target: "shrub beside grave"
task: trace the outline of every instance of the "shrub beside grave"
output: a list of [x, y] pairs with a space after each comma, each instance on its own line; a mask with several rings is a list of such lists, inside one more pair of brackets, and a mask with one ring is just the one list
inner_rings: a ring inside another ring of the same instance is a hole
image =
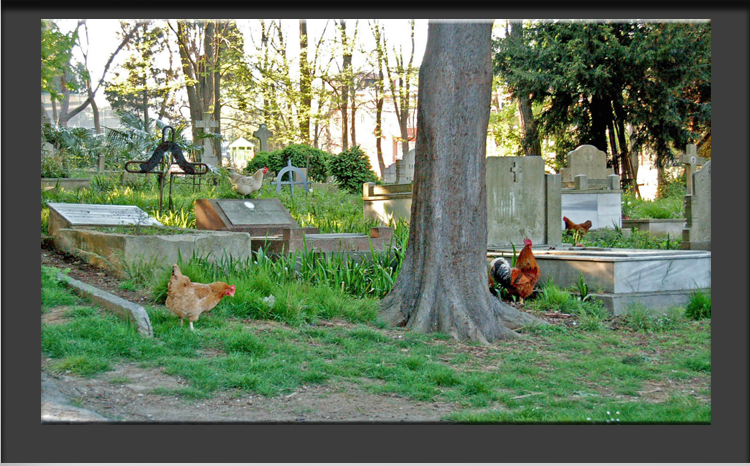
[[346, 151], [331, 159], [329, 166], [331, 175], [335, 177], [337, 184], [342, 188], [352, 193], [357, 193], [361, 192], [363, 184], [367, 182], [377, 182], [377, 176], [372, 170], [368, 157], [357, 145]]
[[309, 181], [325, 182], [329, 175], [328, 163], [332, 156], [331, 154], [322, 150], [303, 144], [291, 144], [283, 149], [270, 152], [259, 151], [248, 164], [245, 169], [245, 173], [251, 174], [263, 167], [268, 167], [269, 170], [275, 177], [287, 164], [290, 158], [293, 166], [300, 168], [308, 167], [308, 177]]

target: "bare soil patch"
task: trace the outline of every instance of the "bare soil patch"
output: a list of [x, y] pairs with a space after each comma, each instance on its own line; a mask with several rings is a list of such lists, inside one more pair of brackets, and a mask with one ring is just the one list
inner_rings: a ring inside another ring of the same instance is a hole
[[[398, 423], [403, 422], [439, 422], [446, 414], [463, 409], [454, 404], [419, 402], [394, 394], [381, 395], [368, 393], [351, 383], [339, 383], [302, 387], [291, 394], [272, 398], [229, 392], [218, 392], [208, 399], [191, 399], [183, 396], [168, 394], [190, 387], [182, 378], [165, 374], [155, 368], [142, 368], [134, 364], [120, 365], [113, 370], [92, 378], [79, 377], [50, 371], [49, 360], [43, 358], [41, 365], [42, 397], [42, 421], [47, 422], [158, 422], [166, 423], [201, 422], [247, 422], [251, 423], [324, 422]], [[69, 270], [69, 276], [136, 303], [148, 300], [144, 293], [119, 289], [121, 280], [105, 270], [91, 265], [76, 257], [57, 250], [43, 247], [41, 251], [41, 261], [43, 265]], [[47, 311], [43, 317], [48, 324], [64, 323], [67, 306], [61, 306]], [[283, 327], [281, 323], [271, 322], [255, 323], [258, 327], [268, 329]], [[331, 326], [349, 325], [342, 322], [326, 322]]]

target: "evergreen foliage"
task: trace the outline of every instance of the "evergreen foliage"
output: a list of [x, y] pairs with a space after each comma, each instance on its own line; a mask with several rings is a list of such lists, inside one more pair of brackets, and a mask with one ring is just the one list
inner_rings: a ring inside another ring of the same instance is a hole
[[342, 188], [350, 192], [355, 193], [360, 192], [364, 183], [377, 181], [377, 176], [373, 171], [367, 155], [361, 150], [359, 146], [355, 146], [350, 149], [341, 153], [332, 159], [329, 165], [331, 174], [335, 177], [336, 183]]

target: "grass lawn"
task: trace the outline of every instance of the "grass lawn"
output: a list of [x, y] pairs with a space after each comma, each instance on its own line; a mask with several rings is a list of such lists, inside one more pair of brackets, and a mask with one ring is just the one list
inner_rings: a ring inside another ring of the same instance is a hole
[[[308, 313], [308, 319], [286, 319], [269, 311], [264, 316], [228, 299], [196, 322], [196, 332], [189, 332], [169, 310], [159, 305], [146, 306], [156, 335], [151, 339], [140, 336], [133, 328], [75, 296], [54, 278], [58, 270], [42, 267], [42, 313], [58, 312], [62, 318], [53, 323], [42, 321], [42, 353], [52, 359], [51, 370], [92, 377], [109, 370], [119, 363], [132, 362], [184, 378], [190, 387], [168, 393], [186, 399], [209, 398], [222, 391], [273, 396], [289, 394], [300, 386], [345, 381], [374, 393], [394, 393], [414, 400], [455, 403], [460, 409], [447, 417], [448, 421], [474, 423], [710, 423], [711, 368], [710, 319], [689, 320], [677, 309], [665, 316], [611, 319], [597, 315], [596, 306], [562, 308], [563, 312], [578, 309], [562, 324], [526, 329], [521, 340], [484, 346], [459, 343], [441, 334], [418, 334], [378, 325], [372, 305], [376, 298], [361, 299], [343, 295], [339, 304], [345, 312], [327, 315], [325, 310], [306, 308], [291, 291], [285, 308]], [[334, 293], [326, 284], [305, 288], [303, 293]], [[545, 303], [537, 300], [536, 307], [545, 308]]]

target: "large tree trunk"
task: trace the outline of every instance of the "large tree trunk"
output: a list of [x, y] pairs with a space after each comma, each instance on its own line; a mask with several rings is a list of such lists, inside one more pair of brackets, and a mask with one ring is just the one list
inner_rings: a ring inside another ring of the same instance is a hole
[[502, 303], [490, 294], [487, 281], [487, 220], [485, 171], [486, 167], [485, 143], [489, 118], [492, 77], [491, 54], [491, 22], [481, 23], [429, 23], [427, 45], [419, 76], [418, 125], [411, 224], [404, 264], [392, 291], [382, 300], [381, 317], [392, 326], [404, 326], [416, 332], [442, 332], [457, 339], [483, 342], [517, 337], [513, 330], [533, 318]]

